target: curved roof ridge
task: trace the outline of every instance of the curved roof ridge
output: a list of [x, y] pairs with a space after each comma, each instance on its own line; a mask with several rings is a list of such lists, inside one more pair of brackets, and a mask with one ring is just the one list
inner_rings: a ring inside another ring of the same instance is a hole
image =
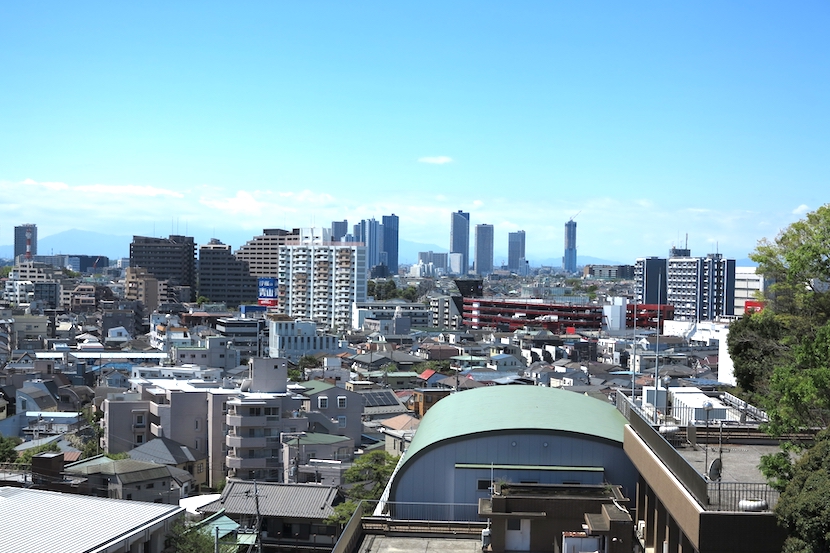
[[438, 442], [478, 433], [511, 430], [540, 430], [570, 432], [582, 434], [622, 443], [624, 427], [627, 421], [612, 404], [574, 392], [549, 387], [514, 385], [510, 386], [489, 386], [455, 393], [442, 399], [426, 413], [406, 453], [407, 461], [421, 451]]

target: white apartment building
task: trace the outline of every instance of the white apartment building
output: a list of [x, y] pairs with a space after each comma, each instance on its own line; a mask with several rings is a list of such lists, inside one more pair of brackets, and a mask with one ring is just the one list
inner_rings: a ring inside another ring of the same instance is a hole
[[284, 316], [268, 316], [269, 334], [269, 357], [274, 358], [284, 358], [295, 363], [304, 355], [322, 353], [334, 355], [348, 351], [348, 342], [330, 334], [318, 333], [316, 323], [312, 321], [296, 321]]
[[734, 315], [735, 295], [735, 261], [722, 258], [721, 254], [710, 254], [705, 257], [677, 256], [668, 258], [667, 263], [666, 303], [674, 306], [674, 320], [693, 321], [713, 320], [722, 316]]
[[748, 301], [758, 301], [758, 293], [766, 291], [766, 284], [764, 276], [758, 273], [755, 267], [735, 267], [735, 298], [734, 315], [741, 316], [745, 314], [745, 303]]
[[392, 300], [388, 301], [371, 301], [355, 302], [352, 307], [352, 328], [356, 330], [362, 328], [365, 320], [374, 318], [389, 319], [396, 317], [410, 317], [412, 327], [430, 327], [432, 323], [432, 314], [430, 310], [425, 304], [409, 302], [402, 300]]
[[366, 301], [367, 277], [366, 248], [358, 244], [336, 245], [326, 240], [323, 229], [300, 229], [299, 244], [279, 246], [278, 301], [279, 311], [295, 319], [313, 320], [323, 328], [340, 331], [348, 330], [351, 326], [351, 309], [353, 302]]
[[110, 394], [101, 406], [104, 414], [101, 445], [107, 453], [127, 451], [157, 437], [167, 437], [206, 455], [208, 459], [208, 484], [213, 487], [228, 476], [278, 481], [282, 474], [280, 437], [282, 433], [305, 432], [308, 428], [308, 420], [302, 410], [303, 396], [287, 391], [287, 363], [285, 359], [258, 358], [250, 360], [251, 378], [245, 380], [240, 387], [229, 388], [230, 381], [186, 380], [175, 378], [135, 378], [130, 381], [132, 388], [130, 393]]

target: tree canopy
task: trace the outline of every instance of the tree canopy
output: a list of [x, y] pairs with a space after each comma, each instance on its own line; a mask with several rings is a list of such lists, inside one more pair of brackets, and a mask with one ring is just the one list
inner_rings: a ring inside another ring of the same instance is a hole
[[[762, 312], [748, 315], [730, 325], [728, 346], [740, 392], [765, 409], [771, 419], [765, 430], [776, 436], [795, 435], [800, 432], [827, 428], [830, 423], [830, 206], [823, 206], [786, 228], [773, 240], [762, 239], [750, 257], [759, 264], [757, 270], [770, 284], [763, 298], [765, 306]], [[782, 491], [776, 510], [780, 523], [788, 529], [789, 537], [784, 550], [791, 553], [828, 551], [830, 546], [830, 436], [825, 429], [811, 442], [784, 442], [780, 453], [763, 457], [761, 468], [772, 486]]]
[[789, 535], [784, 547], [784, 552], [795, 553], [816, 553], [830, 551], [830, 473], [830, 434], [825, 429], [817, 436], [814, 444], [792, 467], [789, 481], [783, 491], [776, 508], [776, 513], [781, 524], [787, 528]]
[[345, 524], [351, 517], [361, 500], [379, 500], [397, 464], [399, 458], [381, 450], [377, 450], [365, 454], [357, 458], [350, 468], [345, 472], [344, 477], [347, 484], [352, 484], [345, 491], [346, 501], [336, 506], [334, 515], [327, 520], [332, 523]]

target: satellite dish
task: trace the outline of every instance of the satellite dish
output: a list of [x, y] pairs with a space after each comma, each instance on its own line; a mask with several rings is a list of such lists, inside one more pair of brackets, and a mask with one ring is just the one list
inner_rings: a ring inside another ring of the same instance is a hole
[[687, 439], [691, 446], [696, 449], [697, 445], [696, 427], [691, 420], [687, 425]]
[[711, 463], [708, 470], [707, 474], [710, 481], [718, 481], [721, 479], [722, 467], [722, 462], [720, 458], [715, 458]]

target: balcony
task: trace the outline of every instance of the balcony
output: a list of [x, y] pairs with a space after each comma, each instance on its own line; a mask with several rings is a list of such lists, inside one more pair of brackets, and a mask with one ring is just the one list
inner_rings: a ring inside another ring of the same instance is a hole
[[265, 448], [267, 441], [267, 437], [244, 437], [232, 434], [226, 435], [226, 446], [236, 448], [258, 449]]
[[267, 418], [264, 416], [247, 416], [231, 414], [226, 415], [226, 424], [230, 427], [263, 427], [267, 426]]
[[228, 468], [233, 469], [253, 470], [254, 469], [263, 469], [269, 466], [267, 461], [271, 460], [273, 458], [259, 457], [252, 458], [248, 457], [239, 457], [231, 455], [227, 455], [226, 462]]

